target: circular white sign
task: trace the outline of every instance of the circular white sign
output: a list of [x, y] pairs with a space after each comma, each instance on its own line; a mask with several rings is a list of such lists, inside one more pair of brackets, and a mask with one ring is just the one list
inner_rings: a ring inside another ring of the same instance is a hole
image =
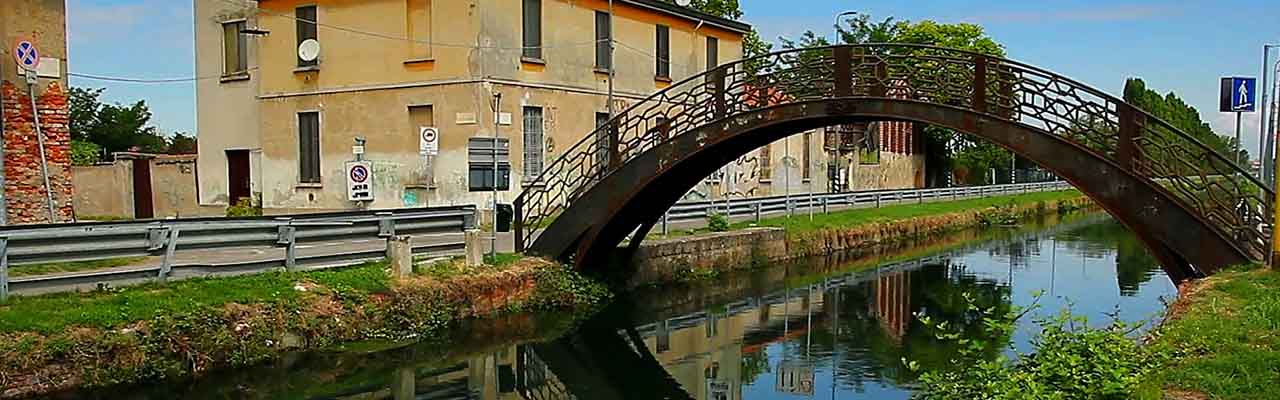
[[318, 41], [314, 39], [308, 39], [300, 43], [298, 49], [298, 57], [304, 61], [315, 61], [318, 57], [320, 53], [320, 45]]

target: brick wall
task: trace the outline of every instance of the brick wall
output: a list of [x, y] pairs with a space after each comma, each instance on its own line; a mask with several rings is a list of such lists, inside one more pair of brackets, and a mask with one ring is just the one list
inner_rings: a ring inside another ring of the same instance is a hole
[[[11, 81], [5, 81], [0, 85], [3, 101], [0, 108], [3, 112], [4, 187], [9, 224], [20, 224], [49, 222], [45, 188], [41, 173], [39, 148], [31, 105], [25, 87], [15, 86]], [[61, 84], [55, 82], [48, 85], [42, 94], [38, 94], [37, 103], [41, 125], [45, 136], [45, 154], [48, 165], [49, 181], [56, 209], [55, 222], [71, 221], [73, 217], [73, 187], [71, 176], [70, 137], [68, 122], [68, 97]]]

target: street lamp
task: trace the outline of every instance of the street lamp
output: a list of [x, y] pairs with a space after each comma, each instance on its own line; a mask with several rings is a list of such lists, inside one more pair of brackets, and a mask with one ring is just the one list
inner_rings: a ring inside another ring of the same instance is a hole
[[834, 33], [833, 40], [831, 44], [836, 45], [841, 44], [840, 29], [840, 25], [841, 17], [851, 15], [855, 15], [858, 13], [855, 11], [845, 11], [840, 13], [835, 16]]
[[1268, 82], [1269, 70], [1268, 72], [1270, 51], [1274, 48], [1280, 48], [1280, 45], [1274, 44], [1263, 44], [1262, 71], [1262, 94], [1260, 103], [1262, 110], [1260, 114], [1259, 139], [1259, 145], [1262, 146], [1258, 154], [1261, 159], [1260, 171], [1258, 175], [1264, 182], [1267, 186], [1274, 187], [1272, 172], [1267, 167], [1272, 164], [1271, 159], [1273, 155], [1274, 147], [1274, 137], [1268, 129], [1268, 113], [1276, 111], [1268, 109], [1269, 105], [1268, 98], [1271, 91]]

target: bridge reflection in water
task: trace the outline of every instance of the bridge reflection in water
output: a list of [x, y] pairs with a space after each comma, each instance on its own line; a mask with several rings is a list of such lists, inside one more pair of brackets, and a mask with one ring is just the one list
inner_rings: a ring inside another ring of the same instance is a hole
[[[266, 368], [228, 373], [185, 385], [152, 385], [147, 389], [73, 398], [420, 399], [593, 399], [677, 399], [720, 400], [791, 398], [798, 395], [849, 398], [908, 398], [917, 374], [902, 366], [902, 358], [918, 361], [925, 370], [944, 368], [958, 349], [940, 341], [916, 320], [919, 313], [958, 327], [972, 338], [985, 334], [961, 298], [967, 293], [981, 306], [1003, 310], [1030, 302], [1028, 292], [1039, 288], [1067, 298], [1047, 296], [1045, 312], [1054, 312], [1070, 298], [1077, 312], [1097, 319], [1119, 306], [1127, 320], [1142, 319], [1164, 309], [1160, 299], [1176, 290], [1136, 239], [1106, 217], [1086, 217], [1022, 230], [976, 231], [897, 249], [901, 262], [882, 263], [883, 253], [810, 260], [748, 273], [701, 286], [655, 289], [623, 299], [589, 320], [576, 325], [563, 318], [514, 317], [462, 326], [441, 343], [427, 343], [359, 356], [313, 355], [294, 357]], [[1025, 350], [1031, 335], [1022, 328], [1010, 337], [984, 337]]]

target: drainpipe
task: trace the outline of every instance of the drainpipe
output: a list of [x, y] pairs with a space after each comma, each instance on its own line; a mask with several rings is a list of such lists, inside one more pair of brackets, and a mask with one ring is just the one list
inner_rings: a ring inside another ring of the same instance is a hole
[[[7, 226], [7, 205], [6, 186], [4, 170], [5, 157], [4, 150], [4, 135], [5, 131], [4, 116], [4, 110], [3, 106], [4, 102], [3, 92], [0, 90], [0, 226]], [[0, 62], [0, 83], [3, 82], [4, 73], [3, 62]]]

